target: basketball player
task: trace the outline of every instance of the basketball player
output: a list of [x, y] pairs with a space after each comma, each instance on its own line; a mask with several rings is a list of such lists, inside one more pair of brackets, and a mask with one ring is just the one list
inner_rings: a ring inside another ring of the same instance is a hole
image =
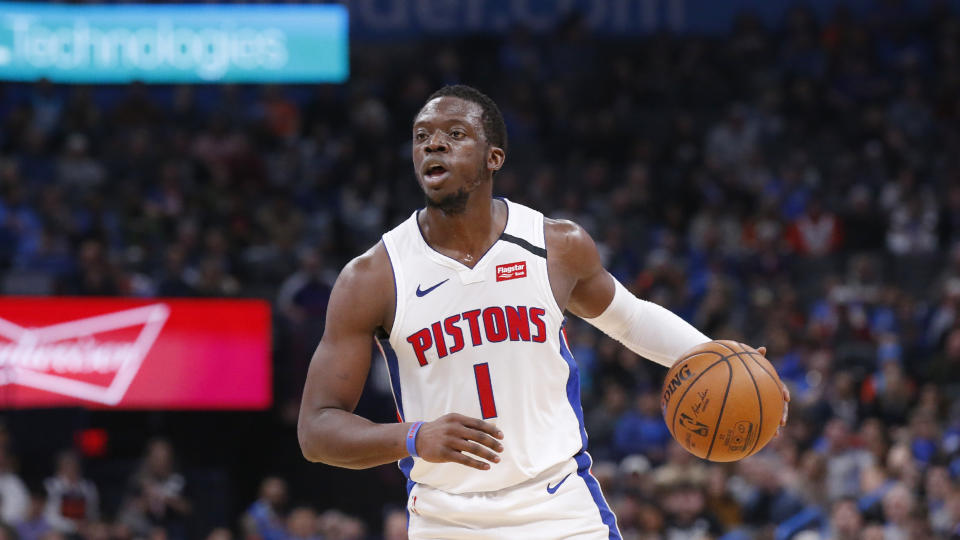
[[[506, 130], [498, 107], [480, 91], [461, 85], [443, 88], [431, 95], [414, 120], [412, 155], [415, 175], [426, 197], [426, 205], [347, 265], [338, 278], [330, 300], [326, 331], [311, 361], [297, 427], [301, 449], [307, 460], [356, 469], [397, 461], [407, 478], [410, 538], [463, 539], [499, 539], [620, 538], [615, 519], [590, 471], [576, 368], [562, 329], [565, 311], [581, 317], [644, 357], [669, 367], [684, 351], [710, 339], [662, 307], [635, 298], [603, 268], [594, 241], [573, 222], [549, 219], [528, 207], [492, 196], [493, 174], [504, 165], [507, 148]], [[376, 424], [353, 414], [369, 371], [374, 334], [388, 366], [400, 423]]]

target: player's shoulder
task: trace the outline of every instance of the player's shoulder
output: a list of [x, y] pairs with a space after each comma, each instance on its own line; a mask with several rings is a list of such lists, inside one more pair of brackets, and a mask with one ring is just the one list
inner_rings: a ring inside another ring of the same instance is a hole
[[361, 328], [366, 331], [389, 323], [395, 296], [392, 270], [387, 252], [381, 241], [347, 263], [341, 271], [334, 286], [331, 300], [332, 310], [338, 313], [339, 324]]
[[544, 234], [548, 252], [552, 251], [558, 255], [562, 256], [582, 254], [584, 250], [591, 250], [596, 251], [595, 243], [587, 231], [581, 225], [569, 220], [548, 218], [544, 217]]
[[344, 266], [337, 281], [342, 287], [359, 287], [365, 290], [370, 287], [375, 287], [388, 285], [392, 287], [393, 282], [392, 269], [387, 251], [381, 240], [361, 254], [355, 257]]
[[595, 271], [600, 262], [598, 250], [591, 236], [581, 225], [569, 220], [544, 218], [544, 234], [548, 257], [552, 263], [566, 269], [569, 274], [575, 276], [582, 276], [589, 275]]

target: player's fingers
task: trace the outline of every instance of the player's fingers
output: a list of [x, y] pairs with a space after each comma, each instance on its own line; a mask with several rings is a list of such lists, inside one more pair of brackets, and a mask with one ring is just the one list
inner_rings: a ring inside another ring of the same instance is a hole
[[503, 439], [503, 433], [494, 425], [476, 418], [464, 417], [463, 425], [470, 428], [483, 432], [495, 438], [499, 439]]
[[493, 462], [500, 462], [500, 458], [497, 454], [486, 448], [474, 442], [467, 440], [461, 440], [454, 443], [452, 447], [462, 452], [468, 452], [474, 455]]
[[481, 431], [469, 428], [464, 426], [461, 435], [464, 439], [477, 442], [497, 452], [503, 452], [503, 446], [500, 442], [489, 435]]
[[757, 350], [762, 356], [766, 356], [767, 348], [764, 346], [762, 346], [757, 349]]
[[474, 459], [456, 450], [449, 450], [446, 455], [447, 461], [459, 463], [466, 466], [480, 470], [487, 470], [490, 468], [490, 464]]
[[790, 398], [789, 391], [785, 385], [783, 386], [784, 398], [784, 404], [782, 417], [780, 423], [780, 427], [785, 426], [787, 421], [789, 410], [789, 404]]

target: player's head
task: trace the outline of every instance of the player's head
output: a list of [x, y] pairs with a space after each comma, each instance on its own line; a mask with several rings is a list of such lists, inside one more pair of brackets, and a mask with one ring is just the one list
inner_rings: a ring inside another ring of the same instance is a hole
[[416, 176], [426, 196], [428, 206], [436, 207], [448, 213], [463, 212], [471, 193], [484, 185], [489, 192], [493, 173], [502, 166], [506, 156], [507, 138], [503, 117], [495, 103], [487, 96], [474, 88], [464, 85], [445, 86], [430, 96], [414, 119], [412, 154]]

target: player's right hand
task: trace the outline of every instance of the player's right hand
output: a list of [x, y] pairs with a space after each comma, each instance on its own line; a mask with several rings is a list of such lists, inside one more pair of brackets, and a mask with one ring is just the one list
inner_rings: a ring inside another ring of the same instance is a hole
[[490, 464], [473, 458], [463, 453], [464, 451], [494, 463], [501, 461], [498, 454], [504, 450], [499, 440], [503, 438], [503, 433], [494, 425], [484, 421], [455, 413], [449, 413], [433, 421], [424, 423], [418, 433], [415, 441], [417, 452], [421, 458], [429, 462], [456, 462], [480, 470], [489, 470]]

